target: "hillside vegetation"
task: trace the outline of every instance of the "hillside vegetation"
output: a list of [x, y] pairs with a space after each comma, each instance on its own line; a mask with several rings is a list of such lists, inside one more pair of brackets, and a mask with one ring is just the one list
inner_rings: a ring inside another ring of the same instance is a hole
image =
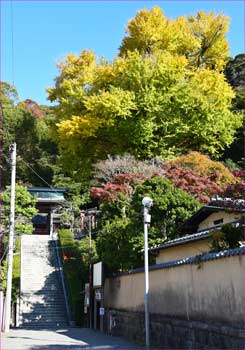
[[[47, 88], [49, 101], [55, 102], [54, 107], [42, 106], [31, 100], [19, 101], [17, 90], [6, 82], [1, 82], [1, 97], [4, 117], [3, 124], [4, 131], [2, 171], [4, 187], [10, 183], [9, 146], [15, 139], [17, 143], [17, 182], [24, 185], [41, 186], [49, 185], [68, 188], [67, 207], [63, 208], [63, 223], [79, 231], [79, 210], [97, 207], [100, 213], [97, 225], [94, 229], [93, 244], [109, 270], [122, 270], [142, 265], [143, 236], [141, 231], [141, 200], [144, 195], [150, 195], [154, 200], [151, 231], [149, 239], [151, 245], [180, 236], [179, 225], [214, 196], [233, 196], [238, 198], [243, 196], [243, 167], [244, 54], [229, 58], [229, 44], [226, 37], [229, 27], [229, 18], [221, 14], [199, 12], [191, 16], [183, 16], [173, 19], [166, 17], [160, 7], [156, 6], [149, 10], [141, 10], [129, 21], [117, 55], [112, 61], [97, 57], [93, 52], [83, 48], [79, 55], [69, 54], [58, 65], [59, 72], [53, 87]], [[75, 262], [65, 260], [64, 264], [72, 269]], [[77, 283], [71, 273], [71, 284]], [[75, 305], [78, 295], [71, 301]], [[83, 227], [84, 233], [88, 231], [88, 227]]]

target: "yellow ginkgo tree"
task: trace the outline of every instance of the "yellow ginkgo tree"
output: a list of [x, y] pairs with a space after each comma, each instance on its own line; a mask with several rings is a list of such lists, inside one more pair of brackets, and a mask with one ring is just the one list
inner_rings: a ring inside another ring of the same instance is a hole
[[205, 152], [215, 156], [219, 155], [226, 146], [232, 143], [236, 130], [242, 123], [242, 116], [231, 111], [231, 101], [234, 96], [232, 89], [227, 82], [222, 71], [228, 52], [228, 44], [225, 37], [228, 27], [228, 19], [222, 15], [209, 14], [201, 12], [191, 17], [180, 17], [174, 20], [166, 18], [159, 7], [154, 7], [151, 11], [145, 10], [139, 11], [134, 19], [129, 22], [126, 35], [121, 44], [119, 54], [112, 62], [108, 62], [103, 57], [100, 61], [91, 51], [83, 50], [80, 55], [69, 54], [58, 66], [60, 73], [55, 82], [55, 87], [48, 89], [49, 99], [56, 102], [57, 136], [62, 162], [66, 168], [79, 176], [90, 169], [94, 161], [106, 158], [107, 154], [120, 154], [129, 153], [140, 159], [157, 156], [168, 157], [169, 155], [182, 154], [189, 150]]

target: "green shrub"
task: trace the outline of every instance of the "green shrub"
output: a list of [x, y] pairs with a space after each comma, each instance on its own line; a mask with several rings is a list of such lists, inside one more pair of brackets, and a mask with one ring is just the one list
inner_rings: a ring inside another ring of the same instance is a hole
[[224, 250], [236, 248], [240, 246], [240, 242], [244, 240], [244, 234], [242, 226], [235, 227], [234, 225], [228, 223], [223, 225], [220, 230], [216, 230], [212, 231], [211, 236], [211, 252], [216, 252]]
[[17, 239], [16, 242], [15, 252], [14, 255], [13, 260], [12, 285], [12, 298], [13, 302], [16, 302], [19, 295], [20, 287], [20, 239]]
[[82, 325], [83, 321], [83, 296], [82, 292], [84, 288], [84, 284], [86, 281], [86, 276], [84, 272], [81, 254], [77, 247], [76, 241], [74, 240], [70, 231], [66, 229], [61, 229], [59, 232], [59, 240], [61, 253], [61, 257], [68, 290], [73, 317], [77, 325]]

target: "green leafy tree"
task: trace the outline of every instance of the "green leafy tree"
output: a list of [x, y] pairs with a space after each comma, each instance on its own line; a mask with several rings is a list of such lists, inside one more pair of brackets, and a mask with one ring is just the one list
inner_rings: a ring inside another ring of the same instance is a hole
[[[26, 188], [17, 184], [15, 194], [15, 241], [14, 249], [13, 268], [13, 284], [12, 288], [13, 296], [13, 300], [16, 301], [19, 292], [20, 276], [20, 236], [23, 234], [31, 234], [33, 231], [33, 226], [31, 220], [33, 216], [37, 214], [36, 203], [36, 199], [30, 195]], [[8, 186], [5, 191], [1, 193], [1, 203], [3, 204], [2, 215], [2, 222], [4, 235], [3, 238], [3, 252], [7, 253], [8, 245], [8, 237], [10, 209], [10, 189]], [[5, 254], [2, 261], [1, 266], [1, 284], [4, 292], [6, 288], [7, 266], [6, 258], [7, 254]]]
[[[172, 239], [178, 237], [179, 233], [179, 229], [186, 219], [192, 215], [196, 211], [200, 208], [201, 204], [190, 195], [184, 191], [176, 187], [167, 179], [160, 177], [153, 177], [137, 187], [132, 199], [132, 214], [133, 216], [140, 212], [142, 204], [141, 204], [143, 197], [148, 196], [153, 199], [154, 204], [151, 210], [152, 220], [152, 229], [153, 239], [156, 238], [164, 239], [162, 238]], [[139, 225], [142, 218], [135, 220], [135, 230]]]
[[92, 241], [92, 249], [90, 250], [88, 238], [85, 238], [80, 241], [75, 241], [70, 231], [62, 229], [59, 232], [59, 237], [60, 249], [63, 262], [63, 266], [67, 284], [74, 318], [77, 325], [83, 325], [83, 314], [84, 300], [82, 296], [84, 291], [85, 283], [89, 283], [89, 274], [88, 276], [90, 260], [92, 264], [93, 263], [97, 262], [97, 255], [95, 247], [95, 243], [96, 242]]
[[[31, 220], [33, 216], [37, 214], [37, 210], [35, 206], [36, 204], [36, 198], [29, 194], [26, 188], [20, 185], [16, 184], [15, 199], [15, 234], [31, 234], [33, 230], [33, 226]], [[10, 196], [11, 190], [8, 186], [5, 191], [1, 193], [1, 198], [3, 205], [3, 222], [4, 228], [6, 231], [9, 227], [10, 205]]]
[[62, 167], [56, 164], [52, 183], [55, 187], [68, 189], [66, 196], [67, 201], [72, 208], [74, 212], [79, 212], [81, 206], [87, 203], [88, 199], [87, 188], [85, 183], [78, 180], [76, 182], [72, 176], [68, 176], [62, 171]]
[[9, 84], [5, 82], [1, 82], [1, 95], [3, 111], [3, 175], [3, 187], [10, 183], [9, 145], [15, 141], [17, 144], [17, 180], [25, 184], [30, 184], [38, 186], [43, 186], [44, 182], [30, 169], [30, 165], [43, 178], [51, 184], [56, 158], [57, 148], [55, 142], [52, 138], [51, 127], [54, 122], [51, 110], [46, 108], [44, 113], [41, 108], [33, 101], [28, 104], [19, 102], [17, 90]]
[[142, 265], [143, 259], [142, 249], [144, 245], [143, 240], [142, 207], [142, 200], [144, 196], [149, 196], [153, 199], [154, 205], [151, 210], [152, 220], [151, 226], [149, 230], [149, 245], [152, 246], [163, 241], [178, 237], [178, 230], [182, 223], [198, 209], [200, 208], [200, 204], [191, 196], [182, 190], [175, 187], [169, 180], [159, 177], [154, 177], [137, 186], [131, 200], [124, 199], [111, 201], [100, 206], [101, 215], [100, 222], [100, 227], [98, 231], [97, 244], [98, 255], [110, 270], [126, 270]]
[[[244, 78], [245, 74], [244, 63], [245, 54], [239, 54], [234, 58], [230, 58], [225, 68], [224, 72], [228, 82], [232, 87], [235, 93], [235, 97], [232, 101], [232, 108], [235, 112], [244, 114]], [[236, 133], [233, 143], [226, 148], [224, 153], [221, 159], [224, 161], [229, 161], [230, 160], [234, 162], [233, 169], [237, 167], [242, 168], [244, 163], [244, 124], [242, 124]]]
[[[189, 150], [203, 151], [217, 156], [223, 149], [233, 141], [236, 130], [242, 123], [242, 116], [230, 112], [231, 102], [234, 94], [221, 73], [204, 68], [192, 71], [187, 68], [187, 61], [185, 57], [173, 55], [167, 52], [159, 52], [153, 55], [143, 57], [135, 51], [122, 58], [117, 58], [110, 64], [103, 62], [91, 68], [92, 72], [83, 84], [86, 75], [82, 73], [87, 62], [85, 52], [78, 57], [68, 57], [61, 70], [61, 74], [54, 89], [49, 89], [50, 99], [59, 103], [56, 110], [59, 120], [57, 134], [62, 164], [73, 174], [79, 178], [89, 175], [93, 163], [98, 160], [106, 158], [107, 154], [123, 154], [127, 152], [142, 159], [158, 156], [164, 157]], [[76, 73], [80, 69], [82, 78]]]
[[213, 252], [224, 251], [224, 250], [237, 248], [242, 246], [244, 241], [244, 231], [241, 225], [238, 227], [236, 227], [231, 224], [224, 224], [221, 228], [220, 230], [216, 230], [212, 232], [211, 233], [211, 252]]
[[140, 265], [142, 259], [141, 258], [139, 251], [135, 250], [134, 241], [132, 233], [132, 230], [130, 230], [130, 223], [129, 219], [124, 219], [117, 217], [111, 221], [107, 221], [100, 231], [97, 240], [97, 250], [99, 255], [101, 259], [105, 264], [108, 271], [123, 271], [128, 270]]
[[121, 155], [128, 153], [139, 159], [146, 159], [157, 156], [167, 158], [192, 150], [204, 152], [217, 157], [233, 142], [237, 130], [242, 126], [242, 114], [231, 111], [234, 94], [223, 73], [223, 69], [229, 54], [227, 36], [229, 19], [221, 14], [200, 12], [190, 17], [183, 16], [173, 20], [166, 17], [158, 6], [149, 11], [145, 9], [137, 13], [135, 18], [129, 21], [119, 54], [112, 62], [108, 62], [103, 57], [100, 61], [92, 51], [84, 50], [78, 55], [69, 54], [58, 66], [60, 72], [55, 81], [55, 87], [47, 89], [50, 101], [56, 102], [55, 113], [57, 120], [57, 138], [60, 154], [60, 163], [73, 179], [89, 179], [93, 164], [99, 160], [106, 159], [107, 155]]
[[98, 261], [98, 257], [96, 249], [96, 244], [94, 240], [92, 238], [91, 243], [91, 248], [90, 245], [90, 241], [88, 236], [87, 236], [82, 239], [78, 241], [77, 242], [77, 248], [81, 256], [82, 261], [87, 272], [88, 274], [88, 271], [90, 263], [93, 264], [97, 262]]

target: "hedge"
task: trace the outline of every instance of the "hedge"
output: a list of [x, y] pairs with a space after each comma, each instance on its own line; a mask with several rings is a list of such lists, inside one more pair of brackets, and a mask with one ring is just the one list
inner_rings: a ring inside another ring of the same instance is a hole
[[80, 253], [70, 231], [66, 229], [61, 229], [58, 234], [62, 263], [63, 261], [63, 269], [65, 277], [72, 310], [73, 318], [77, 325], [83, 325], [83, 306], [84, 300], [83, 294], [85, 279], [86, 279], [85, 272], [83, 267], [82, 258]]

